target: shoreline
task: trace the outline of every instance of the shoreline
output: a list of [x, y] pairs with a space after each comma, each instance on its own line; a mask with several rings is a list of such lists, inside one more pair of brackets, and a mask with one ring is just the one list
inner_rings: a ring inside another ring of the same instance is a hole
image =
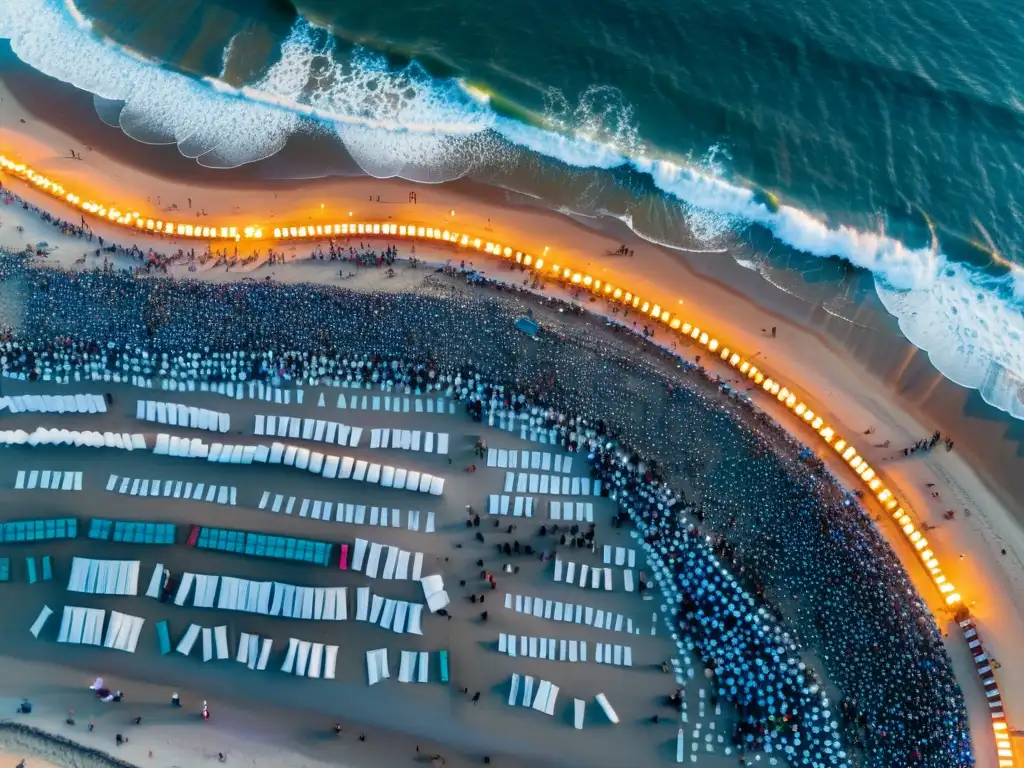
[[[765, 323], [764, 317], [777, 318], [785, 334], [797, 337], [787, 350], [779, 350], [778, 363], [775, 359], [775, 351], [765, 357], [773, 369], [777, 369], [805, 387], [809, 393], [828, 392], [820, 399], [825, 403], [814, 408], [820, 413], [828, 413], [834, 422], [852, 427], [859, 421], [870, 425], [900, 412], [900, 404], [888, 402], [867, 419], [865, 413], [870, 414], [875, 406], [882, 406], [880, 393], [887, 402], [899, 397], [904, 406], [913, 403], [918, 392], [922, 393], [926, 404], [937, 401], [949, 406], [949, 382], [935, 380], [937, 373], [932, 371], [930, 375], [920, 370], [923, 356], [919, 353], [879, 348], [879, 341], [870, 337], [878, 332], [861, 329], [842, 328], [843, 321], [820, 317], [827, 314], [821, 310], [809, 307], [794, 309], [792, 297], [786, 298], [779, 290], [774, 297], [762, 287], [752, 287], [749, 295], [742, 290], [746, 287], [739, 278], [746, 271], [736, 266], [737, 278], [735, 285], [727, 285], [717, 281], [710, 273], [722, 270], [722, 264], [712, 265], [709, 258], [678, 259], [678, 254], [669, 254], [648, 244], [638, 245], [637, 250], [644, 249], [641, 258], [628, 265], [613, 264], [605, 270], [613, 269], [618, 273], [628, 266], [629, 279], [649, 287], [652, 292], [665, 290], [649, 277], [634, 273], [640, 271], [662, 275], [664, 267], [664, 282], [691, 283], [685, 286], [687, 309], [703, 317], [717, 318], [707, 323], [713, 327], [730, 326], [736, 337], [743, 339], [751, 350], [762, 346], [767, 342], [748, 327], [745, 321], [756, 318]], [[951, 486], [960, 486], [969, 497], [976, 498], [979, 510], [986, 507], [983, 494], [985, 489], [966, 475], [971, 474], [962, 465], [961, 452], [974, 456], [973, 464], [984, 463], [980, 457], [988, 461], [994, 448], [990, 443], [987, 452], [974, 453], [978, 440], [965, 439], [959, 432], [954, 432], [957, 436], [958, 452], [944, 457], [940, 466], [937, 459], [928, 462], [928, 469], [936, 473], [945, 473], [944, 481]], [[807, 362], [799, 362], [799, 355], [793, 355], [793, 348], [800, 348], [804, 339], [816, 336], [819, 347], [834, 356], [838, 355], [837, 350], [853, 349], [871, 361], [869, 377], [858, 371], [847, 378], [845, 374], [851, 370], [849, 366], [838, 366], [830, 360], [817, 375], [804, 376], [792, 373], [791, 368], [803, 373], [807, 372]], [[922, 462], [897, 462], [891, 467], [876, 459], [872, 463], [885, 468], [891, 484], [901, 491], [904, 497], [915, 501], [914, 508], [922, 518], [922, 511], [934, 506], [924, 499], [914, 499], [924, 495], [921, 490]], [[555, 215], [532, 212], [524, 213], [517, 206], [499, 207], [501, 215], [517, 219], [543, 219], [545, 234], [553, 234], [556, 229], [569, 231], [560, 233], [560, 241], [566, 243], [587, 233], [587, 242], [607, 242], [606, 238], [592, 232], [588, 233], [560, 218], [554, 224]], [[1002, 609], [991, 598], [986, 605], [977, 606], [983, 637], [988, 645], [993, 646], [1000, 657], [1009, 659], [1013, 656], [1008, 647], [1006, 654], [998, 650], [1000, 644], [1011, 641], [1012, 635], [1005, 637], [987, 626]], [[367, 182], [326, 182], [322, 185], [337, 194], [343, 193], [350, 200], [356, 200], [356, 190], [376, 187], [395, 191], [412, 185], [371, 181]], [[929, 538], [936, 542], [936, 552], [941, 534], [949, 532], [945, 537], [943, 562], [956, 569], [957, 534], [948, 529], [971, 528], [967, 521], [960, 520], [956, 526], [942, 526], [942, 532], [929, 532]], [[876, 382], [875, 390], [869, 395], [854, 396], [844, 403], [828, 387], [830, 381], [843, 380], [846, 384], [846, 396], [866, 378], [873, 378]], [[974, 573], [968, 568], [954, 578], [958, 586], [975, 583], [984, 584], [992, 574]], [[960, 414], [963, 433], [972, 432], [974, 421], [991, 418], [986, 415], [979, 416], [968, 413]], [[1013, 685], [1007, 685], [1006, 678], [1019, 681], [1018, 672], [1012, 672], [1008, 661], [1000, 672], [1000, 679], [1004, 681], [1004, 692], [1008, 694], [1013, 690]], [[124, 166], [105, 158], [96, 158], [94, 164], [99, 167], [106, 166], [116, 169], [115, 175], [122, 178], [127, 175]], [[718, 318], [719, 312], [709, 308], [717, 301], [722, 301], [722, 308], [728, 306], [729, 310], [739, 310], [731, 321]], [[913, 436], [914, 419], [893, 419], [892, 423], [901, 425], [893, 434], [898, 435], [900, 431]], [[1007, 531], [1006, 524], [1010, 520], [1000, 521], [995, 516], [987, 522], [1002, 536], [1012, 535], [1012, 531]], [[748, 308], [744, 306], [752, 301], [751, 294], [778, 313], [773, 315], [762, 307]], [[445, 192], [443, 200], [458, 199], [462, 219], [461, 207], [472, 203], [465, 201], [457, 194]], [[700, 308], [695, 308], [694, 294], [700, 294], [708, 288], [709, 298], [702, 302]], [[995, 447], [1012, 454], [1012, 444], [1007, 440], [998, 442]], [[423, 197], [432, 196], [441, 190], [418, 188]], [[1009, 492], [1005, 481], [996, 485], [1005, 495]], [[1007, 702], [1010, 716], [1015, 712], [1012, 696]], [[811, 329], [811, 323], [822, 322], [823, 331]], [[488, 266], [488, 276], [494, 276], [500, 268]], [[40, 153], [44, 144], [27, 145]], [[237, 195], [237, 190], [224, 191], [221, 196]], [[758, 275], [748, 275], [750, 279], [764, 282]], [[53, 158], [40, 154], [44, 161], [53, 162]], [[1015, 544], [1011, 544], [1011, 552], [1020, 553]], [[486, 212], [495, 206], [488, 200]], [[918, 436], [924, 431], [918, 420]], [[435, 209], [443, 207], [446, 203], [432, 205]], [[885, 340], [881, 346], [891, 345], [891, 340]], [[985, 590], [975, 589], [973, 594], [981, 594]], [[231, 279], [230, 275], [217, 275], [218, 279], [224, 277]], [[296, 205], [301, 209], [304, 204], [299, 200]], [[475, 217], [479, 220], [483, 214], [475, 213]], [[976, 524], [979, 514], [971, 518]], [[685, 261], [688, 266], [682, 267], [680, 261]], [[965, 589], [965, 598], [972, 597]], [[249, 196], [258, 194], [250, 189]], [[725, 274], [731, 270], [725, 264]], [[1022, 483], [1021, 477], [1017, 476], [1015, 480]], [[1010, 616], [1015, 612], [1011, 610], [1005, 615]], [[963, 396], [964, 404], [970, 398]], [[804, 320], [795, 319], [803, 314]], [[783, 345], [773, 345], [774, 350]], [[509, 230], [514, 231], [517, 227], [511, 226]], [[695, 274], [704, 274], [699, 279]], [[596, 265], [601, 261], [590, 261]], [[5, 212], [0, 208], [0, 216]], [[306, 193], [307, 201], [311, 195]], [[808, 384], [809, 379], [814, 385]]]

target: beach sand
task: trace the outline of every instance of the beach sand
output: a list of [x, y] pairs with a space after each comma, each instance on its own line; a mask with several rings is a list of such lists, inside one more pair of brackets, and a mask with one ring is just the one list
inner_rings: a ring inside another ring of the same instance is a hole
[[[425, 615], [423, 636], [400, 635], [363, 622], [316, 622], [179, 606], [146, 598], [85, 595], [65, 591], [72, 556], [141, 560], [140, 594], [158, 561], [178, 577], [186, 571], [316, 586], [349, 586], [349, 617], [355, 616], [354, 587], [368, 585], [376, 595], [422, 601], [419, 584], [368, 578], [362, 573], [192, 549], [89, 541], [43, 542], [3, 547], [12, 560], [13, 583], [2, 585], [10, 630], [0, 637], [0, 653], [16, 671], [1, 684], [12, 713], [23, 695], [30, 697], [37, 709], [20, 720], [103, 749], [112, 749], [115, 732], [130, 738], [115, 754], [137, 765], [200, 764], [220, 752], [253, 765], [418, 765], [425, 754], [443, 753], [449, 765], [478, 765], [485, 754], [497, 765], [625, 765], [632, 749], [663, 758], [674, 753], [674, 716], [659, 701], [675, 690], [674, 679], [657, 668], [674, 651], [661, 625], [651, 637], [652, 613], [658, 604], [621, 591], [605, 592], [552, 583], [553, 563], [526, 556], [495, 558], [493, 544], [513, 540], [544, 547], [536, 532], [547, 519], [545, 502], [532, 519], [504, 517], [498, 530], [486, 516], [480, 529], [465, 528], [465, 505], [483, 510], [487, 493], [499, 492], [505, 474], [472, 457], [476, 438], [483, 433], [492, 447], [523, 447], [522, 441], [458, 415], [407, 414], [317, 408], [314, 390], [306, 390], [306, 404], [284, 406], [199, 393], [176, 393], [172, 400], [231, 413], [233, 441], [253, 443], [254, 413], [274, 413], [342, 420], [354, 426], [416, 428], [450, 432], [452, 465], [442, 456], [359, 447], [344, 453], [445, 476], [444, 498], [323, 479], [282, 466], [226, 466], [136, 453], [87, 453], [71, 448], [9, 450], [8, 469], [84, 471], [84, 492], [14, 491], [6, 481], [0, 491], [4, 520], [65, 516], [175, 522], [182, 542], [191, 523], [350, 543], [356, 536], [425, 553], [423, 574], [440, 573], [453, 600], [451, 620]], [[258, 510], [263, 491], [308, 498], [437, 511], [436, 534], [322, 521]], [[232, 657], [240, 631], [275, 638], [275, 649], [267, 672], [251, 672], [232, 660], [202, 664], [198, 645], [191, 656], [158, 656], [153, 622], [168, 619], [173, 645], [190, 623], [228, 626]], [[63, 604], [112, 609], [147, 619], [136, 654], [54, 643]], [[498, 632], [627, 644], [633, 648], [633, 669], [595, 664], [576, 664], [509, 657], [496, 651]], [[525, 616], [503, 608], [505, 592], [583, 603], [631, 617], [640, 634], [632, 635]], [[104, 490], [110, 473], [125, 477], [227, 484], [238, 487], [238, 505], [124, 496]], [[285, 678], [279, 671], [289, 637], [340, 645], [336, 681]], [[432, 682], [424, 686], [396, 683], [399, 650], [450, 652], [451, 684]], [[506, 703], [512, 671], [554, 681], [561, 689], [554, 718]], [[65, 427], [152, 432], [153, 426], [134, 420], [136, 389], [113, 385], [113, 411], [104, 417], [62, 416]], [[602, 543], [636, 548], [627, 531], [605, 525], [615, 505], [607, 499], [593, 498]], [[393, 680], [367, 688], [364, 650], [388, 647]], [[26, 585], [24, 557], [54, 557], [54, 581]], [[87, 687], [97, 675], [127, 695], [121, 704], [99, 703]], [[38, 641], [25, 630], [45, 603], [56, 611]], [[617, 727], [608, 723], [593, 700], [605, 691], [623, 720]], [[589, 701], [584, 731], [571, 728], [571, 697]], [[600, 564], [600, 551], [562, 549], [564, 558]], [[5, 380], [3, 393], [60, 391], [59, 387], [20, 385]], [[6, 417], [7, 428], [32, 428], [40, 417], [24, 414]], [[478, 576], [478, 557], [497, 575], [498, 588], [492, 591]], [[727, 737], [728, 715], [707, 717]], [[697, 712], [700, 685], [690, 684], [691, 712]], [[209, 700], [211, 722], [200, 722], [201, 700]], [[183, 708], [177, 711], [168, 705], [172, 691], [180, 692]], [[486, 594], [484, 606], [470, 604], [469, 593]], [[346, 724], [341, 739], [330, 731], [335, 720]], [[75, 709], [75, 726], [61, 722], [68, 708]], [[515, 575], [499, 570], [504, 561], [521, 567]], [[460, 689], [483, 692], [477, 705]], [[189, 726], [187, 745], [173, 735]], [[577, 459], [573, 475], [585, 474], [586, 465]], [[663, 719], [657, 726], [646, 721], [658, 711]], [[504, 531], [510, 520], [518, 526], [511, 535]], [[463, 471], [475, 459], [478, 472]]]
[[[722, 254], [677, 254], [637, 240], [616, 226], [592, 222], [590, 227], [541, 210], [519, 196], [462, 183], [416, 189], [419, 203], [407, 204], [408, 183], [361, 179], [296, 183], [259, 180], [252, 169], [223, 173], [197, 168], [167, 147], [141, 147], [86, 113], [70, 124], [66, 117], [87, 107], [89, 101], [34, 74], [10, 75], [9, 67], [4, 74], [2, 138], [5, 150], [64, 183], [149, 211], [157, 198], [187, 211], [187, 197], [213, 221], [270, 226], [275, 222], [343, 221], [349, 210], [359, 217], [427, 224], [443, 222], [538, 254], [544, 251], [673, 309], [682, 301], [681, 313], [755, 359], [785, 382], [795, 382], [815, 410], [847, 435], [875, 431], [857, 441], [864, 455], [913, 506], [918, 519], [938, 526], [927, 535], [947, 574], [970, 605], [990, 655], [1003, 662], [998, 674], [1011, 724], [1024, 710], [1024, 663], [1014, 658], [1015, 638], [1024, 635], [1024, 536], [1014, 499], [1024, 498], [1024, 427], [984, 404], [978, 396], [943, 379], [920, 353], [896, 335], [860, 327], [781, 292]], [[44, 240], [58, 246], [51, 260], [70, 265], [87, 247], [13, 210], [0, 210], [0, 243], [16, 246]], [[338, 283], [335, 265], [300, 260], [292, 266], [272, 268], [275, 280], [316, 280]], [[956, 450], [894, 460], [895, 450], [931, 433], [936, 428], [956, 439]], [[419, 280], [406, 271], [393, 281], [370, 269], [344, 286], [396, 289]], [[100, 226], [96, 230], [123, 243], [150, 243], [166, 253], [182, 246]], [[970, 701], [983, 704], [969, 659], [958, 659], [958, 673]], [[943, 619], [938, 598], [915, 561], [908, 568]], [[419, 247], [417, 256], [438, 261], [465, 256], [450, 249]], [[473, 265], [494, 278], [508, 268], [474, 252]], [[17, 192], [59, 213], [60, 205], [16, 183]], [[239, 279], [240, 274], [219, 268], [190, 275], [214, 280]], [[604, 256], [623, 242], [636, 250], [635, 258]], [[756, 401], [787, 424], [778, 405], [753, 393]], [[65, 146], [82, 152], [83, 161], [69, 160]], [[243, 211], [266, 212], [259, 222], [249, 221]], [[955, 522], [942, 521], [946, 508], [958, 511]], [[298, 260], [309, 248], [286, 247]], [[941, 498], [931, 498], [927, 483], [934, 482]], [[264, 278], [267, 268], [240, 276]], [[896, 550], [912, 555], [896, 536]], [[779, 330], [775, 339], [764, 331], [774, 325]], [[870, 449], [889, 439], [890, 449]], [[12, 231], [12, 225], [27, 227], [24, 234]]]
[[[0, 761], [5, 765], [15, 766], [20, 760], [24, 760], [26, 768], [61, 768], [61, 764], [57, 762], [51, 762], [36, 756], [28, 750], [37, 748], [41, 750], [46, 748], [42, 746], [29, 746], [24, 749], [20, 749], [18, 744], [14, 743], [6, 744], [0, 751]], [[7, 737], [0, 737], [0, 742], [7, 742]]]

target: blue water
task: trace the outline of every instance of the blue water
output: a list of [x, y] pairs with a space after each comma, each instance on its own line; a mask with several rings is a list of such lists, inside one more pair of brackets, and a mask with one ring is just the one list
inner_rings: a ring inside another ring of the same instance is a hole
[[856, 288], [866, 282], [906, 336], [950, 379], [978, 390], [992, 404], [1024, 419], [1024, 237], [1022, 233], [1024, 13], [992, 3], [735, 0], [667, 4], [646, 0], [519, 0], [511, 4], [481, 4], [461, 0], [373, 3], [174, 0], [160, 4], [145, 0], [9, 0], [0, 7], [0, 31], [25, 64], [100, 96], [103, 117], [141, 142], [177, 143], [182, 154], [210, 167], [231, 167], [272, 156], [297, 132], [326, 132], [365, 173], [434, 183], [464, 176], [535, 195], [566, 211], [618, 217], [651, 241], [735, 259], [779, 285], [846, 317], [865, 299]]

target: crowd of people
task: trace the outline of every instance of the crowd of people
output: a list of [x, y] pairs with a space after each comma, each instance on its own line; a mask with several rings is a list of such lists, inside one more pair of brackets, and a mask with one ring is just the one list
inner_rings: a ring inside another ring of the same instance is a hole
[[[509, 409], [556, 433], [563, 446], [586, 455], [620, 504], [622, 522], [633, 521], [661, 566], [657, 576], [714, 682], [717, 695], [740, 712], [734, 743], [747, 751], [770, 750], [794, 765], [918, 766], [932, 768], [974, 765], [965, 707], [935, 621], [871, 519], [811, 452], [759, 411], [744, 394], [699, 366], [645, 342], [629, 328], [550, 297], [542, 300], [510, 284], [432, 276], [415, 293], [360, 292], [325, 285], [217, 284], [191, 280], [137, 280], [125, 274], [22, 270], [13, 256], [0, 256], [0, 274], [21, 282], [25, 313], [0, 359], [5, 371], [41, 376], [110, 371], [160, 377], [336, 383], [340, 381], [386, 382], [415, 391], [450, 391], [480, 418]], [[538, 342], [513, 329], [514, 320], [530, 312], [544, 329]], [[822, 680], [801, 654], [811, 654], [824, 672]], [[840, 691], [838, 700], [827, 704], [828, 685]]]
[[[23, 210], [37, 215], [41, 221], [51, 226], [61, 235], [78, 238], [91, 245], [82, 258], [91, 256], [104, 258], [103, 271], [114, 271], [109, 257], [116, 254], [141, 263], [133, 269], [150, 274], [158, 273], [169, 274], [169, 267], [186, 264], [190, 273], [208, 265], [226, 267], [229, 272], [232, 267], [250, 265], [263, 259], [263, 251], [256, 249], [247, 251], [236, 246], [211, 249], [209, 246], [197, 252], [195, 248], [179, 248], [167, 254], [152, 248], [141, 249], [136, 244], [128, 247], [106, 241], [94, 232], [83, 215], [77, 223], [54, 216], [46, 210], [34, 205], [0, 184], [0, 203], [9, 206], [18, 206]], [[325, 244], [316, 244], [308, 257], [313, 260], [339, 261], [358, 266], [392, 268], [399, 257], [398, 247], [389, 244], [379, 252], [369, 243], [360, 242], [357, 247], [350, 237], [344, 240], [329, 238]], [[290, 260], [287, 253], [268, 248], [265, 260], [266, 265], [283, 264]], [[45, 250], [34, 249], [35, 255], [45, 255]], [[409, 261], [415, 265], [415, 246]]]
[[389, 245], [379, 252], [369, 244], [360, 242], [357, 247], [352, 242], [344, 243], [332, 238], [327, 241], [326, 251], [321, 244], [315, 246], [309, 258], [315, 260], [340, 261], [366, 267], [390, 267], [394, 265], [398, 257], [398, 250], [396, 246]]

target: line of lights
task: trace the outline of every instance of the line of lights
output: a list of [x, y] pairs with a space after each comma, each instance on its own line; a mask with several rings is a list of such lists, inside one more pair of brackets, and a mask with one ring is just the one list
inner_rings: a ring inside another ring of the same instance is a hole
[[1008, 726], [1004, 718], [993, 721], [993, 726], [997, 750], [998, 765], [1002, 768], [1011, 768], [1015, 765], [1013, 752]]
[[[960, 605], [962, 598], [943, 572], [926, 539], [889, 489], [851, 443], [839, 435], [792, 390], [771, 377], [706, 331], [663, 308], [627, 290], [580, 271], [555, 263], [546, 265], [545, 260], [501, 244], [442, 228], [387, 222], [350, 222], [345, 223], [276, 227], [272, 231], [272, 239], [278, 241], [305, 240], [337, 236], [364, 235], [438, 241], [512, 260], [540, 276], [555, 279], [630, 307], [700, 344], [786, 406], [798, 418], [809, 427], [848, 464], [896, 522], [914, 548], [948, 606]], [[0, 156], [0, 169], [31, 182], [44, 191], [110, 222], [135, 229], [182, 237], [263, 240], [263, 230], [256, 225], [239, 229], [233, 226], [209, 227], [145, 218], [137, 211], [123, 212], [114, 207], [106, 208], [92, 201], [86, 201], [24, 165]]]
[[[444, 228], [386, 222], [367, 222], [351, 221], [329, 224], [274, 227], [267, 239], [261, 226], [202, 226], [145, 217], [139, 211], [123, 211], [82, 198], [23, 164], [0, 155], [0, 170], [30, 183], [54, 197], [106, 221], [139, 231], [184, 238], [259, 241], [266, 239], [287, 242], [339, 236], [381, 236], [442, 242], [458, 247], [484, 252], [516, 263], [542, 277], [554, 279], [633, 308], [698, 343], [780, 402], [846, 462], [895, 522], [917, 554], [947, 606], [954, 608], [962, 604], [962, 597], [944, 573], [929, 543], [892, 492], [850, 442], [841, 436], [806, 404], [794, 390], [783, 385], [704, 330], [665, 309], [627, 290], [583, 272], [555, 263], [546, 265], [545, 260], [501, 244]], [[1000, 768], [1011, 768], [1015, 765], [1005, 718], [993, 719]]]

